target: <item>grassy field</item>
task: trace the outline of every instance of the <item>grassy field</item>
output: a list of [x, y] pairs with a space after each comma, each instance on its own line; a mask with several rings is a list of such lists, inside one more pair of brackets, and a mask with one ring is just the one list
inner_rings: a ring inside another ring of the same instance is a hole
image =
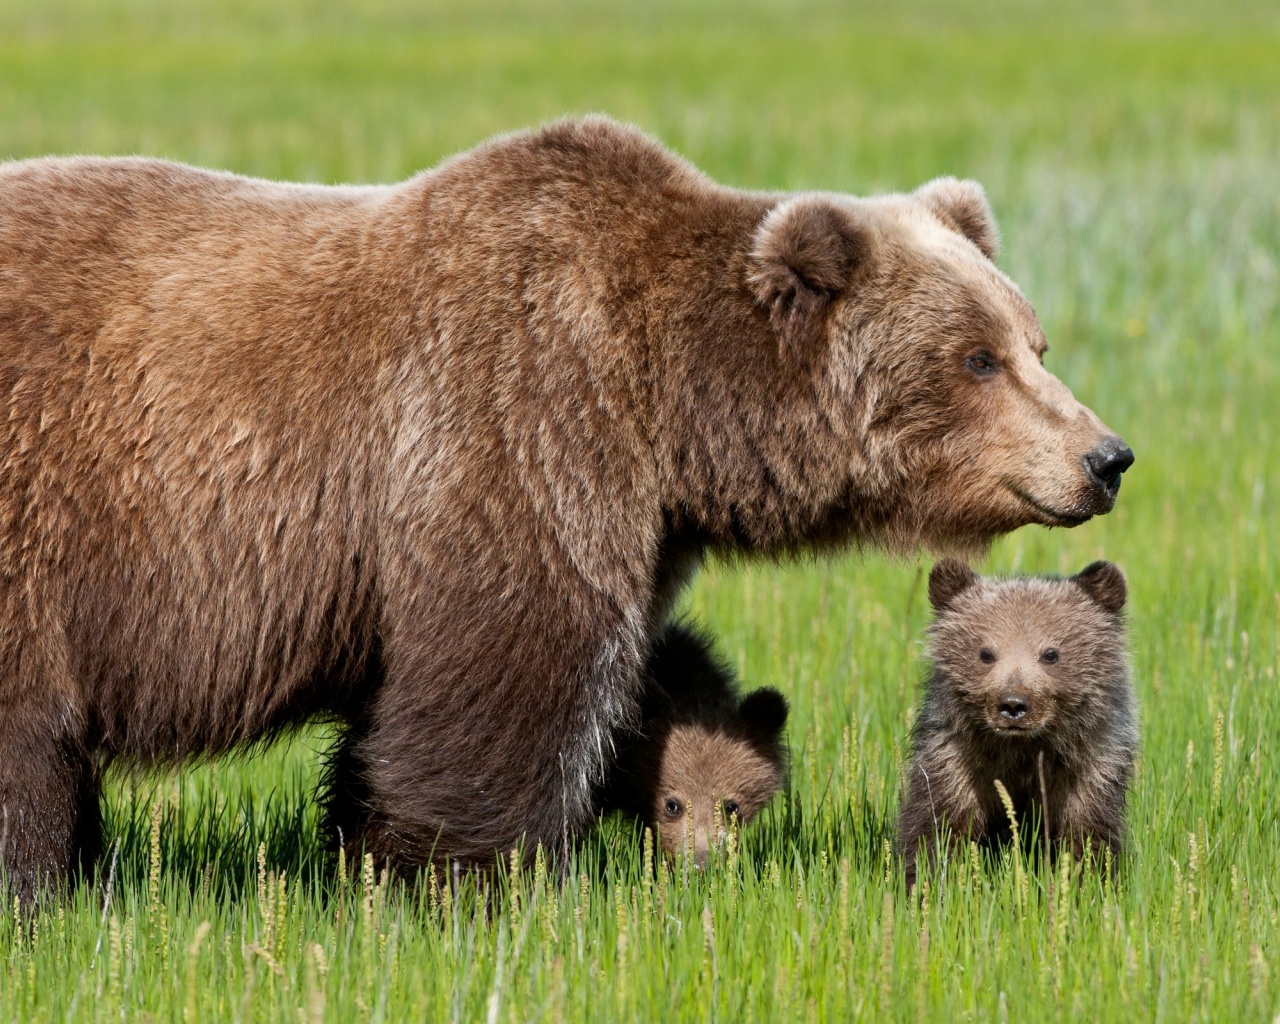
[[160, 778], [113, 780], [108, 799], [111, 893], [86, 888], [27, 928], [0, 914], [0, 1020], [957, 1020], [1271, 1020], [1280, 1010], [1280, 651], [1280, 404], [1280, 16], [1272, 3], [999, 3], [979, 10], [915, 0], [886, 13], [851, 13], [836, 3], [595, 5], [544, 0], [449, 7], [382, 0], [357, 3], [9, 0], [0, 11], [0, 158], [76, 152], [155, 154], [260, 175], [330, 181], [395, 181], [491, 134], [572, 112], [604, 110], [651, 130], [721, 180], [744, 187], [898, 190], [945, 172], [983, 179], [1004, 227], [1004, 265], [1039, 309], [1052, 343], [1049, 366], [1131, 443], [1138, 456], [1115, 513], [1071, 532], [1024, 529], [993, 549], [989, 570], [1072, 571], [1098, 555], [1117, 559], [1130, 575], [1133, 663], [1142, 709], [1142, 756], [1131, 804], [1132, 846], [1113, 877], [1072, 884], [1017, 861], [951, 864], [915, 902], [885, 852], [920, 675], [926, 563], [856, 555], [834, 564], [711, 567], [688, 599], [750, 683], [779, 685], [792, 699], [793, 787], [712, 871], [647, 870], [641, 841], [615, 821], [581, 845], [565, 879], [542, 870], [515, 875], [493, 893], [389, 887], [319, 850], [312, 796], [325, 735], [309, 732], [268, 752]]

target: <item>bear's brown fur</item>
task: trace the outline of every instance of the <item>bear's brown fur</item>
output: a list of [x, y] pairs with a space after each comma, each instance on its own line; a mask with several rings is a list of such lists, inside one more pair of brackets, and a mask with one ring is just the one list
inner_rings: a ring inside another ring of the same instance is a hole
[[1080, 858], [1089, 844], [1097, 854], [1105, 846], [1118, 856], [1123, 839], [1125, 801], [1137, 747], [1135, 702], [1127, 667], [1123, 613], [1127, 590], [1123, 574], [1112, 563], [1095, 562], [1072, 578], [980, 578], [962, 563], [944, 559], [930, 573], [929, 594], [937, 615], [929, 631], [929, 650], [934, 665], [917, 722], [898, 829], [899, 845], [912, 884], [921, 841], [931, 856], [937, 834], [946, 828], [953, 844], [977, 840], [986, 846], [1010, 838], [1011, 825], [995, 780], [1004, 785], [1022, 830], [1034, 828], [1052, 849], [1064, 843]]
[[687, 626], [672, 624], [655, 641], [642, 678], [640, 725], [622, 732], [615, 738], [615, 754], [597, 800], [601, 813], [619, 810], [637, 817], [656, 832], [664, 852], [673, 859], [688, 853], [700, 867], [735, 818], [743, 826], [753, 819], [784, 784], [788, 755], [783, 733], [788, 711], [784, 696], [772, 688], [762, 688], [740, 697], [731, 671], [715, 655], [709, 639]]
[[445, 856], [488, 862], [498, 848], [564, 845], [589, 822], [608, 737], [632, 717], [639, 669], [680, 588], [710, 549], [771, 555], [840, 544], [974, 546], [1027, 523], [1071, 525], [1108, 510], [1131, 454], [1040, 362], [1046, 343], [1030, 306], [990, 261], [996, 232], [979, 186], [947, 180], [903, 196], [769, 195], [720, 187], [640, 133], [600, 117], [499, 138], [394, 188], [281, 185], [145, 159], [46, 159], [0, 166], [0, 858], [24, 894], [40, 875], [57, 882], [97, 840], [96, 768], [103, 759], [165, 763], [254, 743], [318, 715], [346, 722], [330, 820], [349, 824], [344, 838], [404, 864]]

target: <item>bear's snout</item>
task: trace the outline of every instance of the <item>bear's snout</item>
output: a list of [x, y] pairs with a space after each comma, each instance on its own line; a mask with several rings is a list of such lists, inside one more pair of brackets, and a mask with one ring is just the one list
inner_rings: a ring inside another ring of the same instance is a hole
[[984, 702], [984, 713], [988, 727], [995, 732], [1006, 735], [1015, 734], [1029, 736], [1039, 732], [1053, 716], [1053, 700], [1050, 696], [1040, 691], [1040, 684], [1033, 675], [1029, 679], [1023, 671], [1015, 670], [1002, 680], [995, 681]]
[[664, 844], [671, 860], [678, 861], [685, 857], [699, 871], [705, 867], [714, 849], [720, 845], [721, 837], [713, 842], [707, 828], [689, 823], [678, 835], [675, 841]]
[[1015, 691], [1008, 691], [1001, 694], [998, 712], [1000, 717], [1011, 723], [1016, 723], [1025, 718], [1029, 710], [1030, 700], [1025, 694]]
[[1083, 463], [1086, 474], [1098, 492], [1101, 500], [1108, 510], [1114, 504], [1121, 482], [1122, 474], [1131, 467], [1135, 459], [1134, 453], [1120, 437], [1112, 436], [1084, 456]]

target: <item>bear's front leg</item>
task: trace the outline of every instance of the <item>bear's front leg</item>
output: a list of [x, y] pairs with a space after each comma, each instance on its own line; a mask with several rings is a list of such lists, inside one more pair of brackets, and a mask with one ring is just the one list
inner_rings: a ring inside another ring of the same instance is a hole
[[1122, 849], [1125, 830], [1124, 814], [1128, 783], [1128, 772], [1126, 768], [1110, 774], [1100, 770], [1089, 771], [1078, 779], [1067, 794], [1062, 807], [1051, 824], [1054, 839], [1068, 848], [1079, 863], [1091, 848], [1096, 864], [1104, 846], [1109, 848], [1113, 858], [1118, 857]]
[[51, 708], [34, 707], [30, 701], [0, 710], [0, 891], [7, 903], [16, 896], [21, 905], [30, 906], [41, 892], [62, 890], [77, 870], [88, 872], [101, 849], [101, 826], [96, 758], [74, 737], [65, 736], [66, 720]]
[[982, 805], [966, 773], [959, 766], [959, 757], [944, 738], [925, 737], [917, 740], [918, 751], [908, 764], [904, 798], [899, 817], [897, 843], [899, 853], [903, 860], [908, 890], [917, 883], [917, 858], [922, 854], [931, 861], [935, 856], [937, 836], [945, 830], [949, 850], [956, 850], [974, 837], [985, 835], [987, 824]]
[[493, 592], [450, 586], [431, 588], [403, 608], [404, 616], [388, 623], [385, 638], [386, 678], [368, 710], [367, 729], [353, 732], [339, 756], [347, 790], [368, 806], [362, 822], [346, 839], [347, 850], [372, 852], [377, 860], [407, 867], [451, 860], [486, 866], [515, 847], [563, 852], [592, 819], [592, 786], [600, 781], [614, 731], [632, 716], [641, 660], [646, 647], [639, 613], [629, 614], [586, 588], [570, 595], [548, 593], [547, 586], [512, 586]]

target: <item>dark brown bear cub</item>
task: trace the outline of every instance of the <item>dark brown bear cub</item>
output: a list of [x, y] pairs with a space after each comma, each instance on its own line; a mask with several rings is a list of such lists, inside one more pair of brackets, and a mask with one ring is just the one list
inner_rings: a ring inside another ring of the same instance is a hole
[[646, 665], [639, 728], [622, 732], [615, 738], [616, 757], [596, 801], [602, 813], [618, 810], [635, 815], [656, 831], [665, 853], [672, 859], [686, 852], [701, 867], [733, 818], [747, 824], [785, 783], [787, 753], [782, 731], [788, 714], [787, 702], [777, 690], [763, 687], [740, 698], [731, 672], [716, 656], [707, 639], [685, 625], [671, 625], [656, 640]]
[[954, 845], [972, 839], [989, 846], [1011, 836], [1009, 821], [996, 781], [1008, 791], [1023, 831], [1035, 820], [1043, 837], [1082, 856], [1087, 845], [1119, 853], [1123, 838], [1125, 800], [1137, 746], [1135, 702], [1127, 668], [1123, 612], [1128, 589], [1122, 572], [1110, 562], [1095, 562], [1071, 578], [984, 579], [960, 562], [946, 559], [935, 566], [929, 578], [929, 597], [937, 615], [928, 632], [933, 669], [915, 731], [897, 837], [910, 884], [915, 883], [915, 860], [922, 846], [927, 857], [934, 851], [934, 836], [946, 826]]

